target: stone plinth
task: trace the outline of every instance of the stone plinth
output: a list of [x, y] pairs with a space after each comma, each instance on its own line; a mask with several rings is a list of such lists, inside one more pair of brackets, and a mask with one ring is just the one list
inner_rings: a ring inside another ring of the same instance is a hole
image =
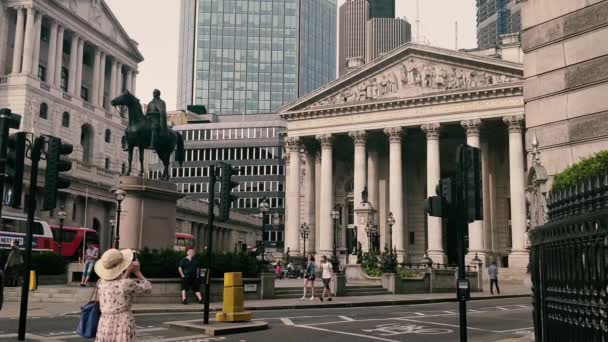
[[129, 248], [138, 250], [147, 247], [153, 249], [171, 248], [175, 242], [177, 200], [184, 196], [177, 191], [176, 185], [168, 182], [132, 176], [120, 177], [121, 186], [126, 192], [128, 196], [122, 201], [120, 220], [120, 248]]

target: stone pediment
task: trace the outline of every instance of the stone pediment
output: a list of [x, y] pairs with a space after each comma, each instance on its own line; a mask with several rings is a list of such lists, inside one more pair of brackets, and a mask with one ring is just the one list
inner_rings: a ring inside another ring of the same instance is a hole
[[506, 83], [523, 81], [523, 73], [521, 64], [506, 62], [492, 58], [473, 55], [463, 52], [408, 44], [391, 53], [344, 76], [326, 86], [283, 108], [281, 112], [296, 110], [348, 105], [353, 104], [416, 97], [437, 93], [481, 89]]
[[82, 18], [96, 29], [112, 39], [116, 43], [125, 49], [138, 51], [137, 47], [126, 33], [116, 18], [107, 5], [104, 0], [58, 0], [62, 5]]

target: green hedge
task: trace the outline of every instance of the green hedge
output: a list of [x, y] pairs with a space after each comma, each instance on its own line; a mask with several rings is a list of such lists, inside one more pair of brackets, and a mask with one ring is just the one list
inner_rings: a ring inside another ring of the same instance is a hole
[[[58, 275], [66, 273], [68, 262], [57, 254], [52, 252], [39, 252], [33, 251], [32, 258], [32, 269], [36, 271], [38, 275]], [[3, 269], [6, 263], [10, 250], [6, 249], [0, 249], [0, 264]], [[22, 249], [22, 256], [25, 262], [25, 251]]]
[[[148, 278], [179, 278], [178, 267], [180, 260], [186, 256], [185, 252], [181, 251], [167, 250], [157, 250], [143, 249], [137, 254], [140, 261], [142, 273]], [[225, 272], [242, 272], [244, 277], [257, 277], [261, 269], [261, 263], [253, 256], [243, 253], [223, 253], [225, 254], [213, 253], [213, 264], [211, 268], [212, 277], [222, 277]], [[207, 253], [197, 254], [198, 261], [202, 267], [206, 267], [207, 263]]]
[[557, 190], [561, 190], [574, 185], [588, 178], [601, 175], [608, 172], [608, 151], [603, 151], [572, 165], [565, 169], [554, 177], [552, 188], [553, 191]]

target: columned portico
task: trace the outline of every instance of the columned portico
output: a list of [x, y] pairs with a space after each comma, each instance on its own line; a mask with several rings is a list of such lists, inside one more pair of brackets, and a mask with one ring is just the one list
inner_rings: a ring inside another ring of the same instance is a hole
[[[61, 76], [63, 57], [63, 49], [64, 43], [65, 29], [63, 26], [59, 26], [58, 30], [57, 39], [56, 53], [55, 58], [55, 64], [54, 68], [55, 68], [53, 84], [57, 87], [61, 87]], [[49, 68], [53, 66], [50, 63]]]
[[24, 9], [20, 7], [16, 8], [17, 14], [14, 45], [12, 64], [12, 74], [18, 74], [21, 72], [22, 62], [22, 56], [24, 45], [24, 22], [25, 20]]
[[77, 72], [79, 37], [74, 33], [72, 33], [70, 49], [69, 75], [68, 78], [68, 87], [67, 89], [69, 94], [75, 95]]
[[405, 133], [402, 127], [396, 127], [392, 128], [387, 128], [383, 131], [389, 138], [390, 159], [389, 164], [389, 181], [391, 190], [389, 194], [389, 210], [393, 215], [395, 222], [392, 228], [394, 241], [393, 246], [396, 250], [399, 261], [403, 261], [407, 259], [406, 255], [407, 251], [406, 231], [407, 227], [404, 221], [404, 206], [403, 195], [404, 189], [403, 184], [402, 161], [402, 140]]
[[524, 120], [523, 115], [506, 116], [503, 120], [508, 127], [509, 131], [509, 164], [510, 184], [511, 206], [511, 220], [512, 248], [509, 257], [509, 267], [523, 268], [527, 266], [529, 261], [529, 254], [525, 247], [526, 223], [526, 202], [524, 189], [525, 185], [525, 178], [523, 138]]
[[28, 75], [32, 75], [33, 58], [35, 46], [35, 42], [36, 34], [35, 36], [36, 18], [36, 10], [32, 7], [27, 8], [26, 24], [23, 53], [22, 73]]
[[[50, 36], [48, 53], [47, 62], [47, 77], [46, 82], [49, 84], [55, 84], [55, 73], [57, 68], [56, 63], [57, 54], [58, 36], [59, 26], [57, 22], [53, 20], [51, 24]], [[60, 41], [63, 42], [63, 40]]]
[[[427, 149], [426, 163], [427, 177], [427, 196], [435, 196], [437, 186], [441, 177], [440, 152], [440, 124], [436, 123], [429, 123], [421, 126], [422, 130], [426, 133]], [[427, 215], [428, 248], [427, 253], [434, 263], [438, 263], [442, 264], [447, 262], [447, 257], [443, 248], [443, 233], [442, 218]]]
[[330, 134], [317, 135], [317, 139], [321, 142], [321, 171], [320, 194], [320, 210], [319, 217], [320, 225], [317, 231], [319, 232], [320, 247], [319, 254], [331, 255], [333, 249], [334, 239], [333, 224], [331, 216], [331, 212], [334, 206], [333, 162], [333, 136]]
[[296, 137], [289, 137], [286, 141], [286, 147], [289, 154], [289, 169], [287, 175], [286, 201], [287, 217], [287, 223], [285, 233], [285, 251], [288, 247], [294, 254], [300, 253], [299, 235], [300, 217], [300, 169], [301, 165], [300, 160], [300, 150], [301, 146], [300, 139]]
[[363, 131], [349, 132], [349, 135], [353, 139], [354, 145], [354, 168], [353, 172], [354, 176], [353, 189], [353, 194], [357, 228], [357, 237], [363, 251], [369, 251], [369, 241], [365, 231], [366, 227], [362, 224], [362, 220], [358, 217], [361, 215], [368, 215], [365, 213], [359, 212], [362, 208], [362, 202], [364, 201], [363, 194], [367, 187], [367, 163], [366, 154], [367, 132]]
[[[469, 234], [469, 245], [468, 252], [465, 259], [468, 264], [476, 255], [481, 259], [484, 265], [488, 265], [488, 259], [486, 256], [486, 250], [484, 244], [485, 239], [483, 225], [483, 220], [478, 220], [468, 224]], [[480, 119], [464, 120], [460, 123], [466, 132], [466, 141], [469, 146], [480, 148], [480, 130], [482, 123]], [[482, 191], [482, 199], [484, 206], [487, 205], [485, 197], [483, 195], [483, 188]], [[482, 178], [484, 172], [482, 162]]]

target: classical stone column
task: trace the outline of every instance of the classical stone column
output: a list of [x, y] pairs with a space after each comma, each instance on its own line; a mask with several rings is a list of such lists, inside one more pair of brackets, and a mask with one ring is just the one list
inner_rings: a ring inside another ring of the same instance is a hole
[[95, 47], [95, 54], [93, 66], [93, 78], [91, 95], [89, 101], [91, 104], [96, 105], [98, 104], [99, 89], [100, 79], [100, 70], [101, 56], [101, 52], [99, 48]]
[[55, 85], [56, 60], [57, 51], [58, 25], [57, 21], [53, 20], [51, 23], [48, 52], [47, 59], [47, 72], [46, 83]]
[[72, 33], [71, 43], [70, 48], [70, 61], [68, 83], [68, 93], [75, 95], [76, 93], [75, 91], [77, 75], [77, 71], [78, 67], [77, 66], [78, 56], [79, 40], [78, 36], [74, 33]]
[[15, 34], [14, 48], [13, 52], [12, 69], [12, 74], [18, 74], [21, 72], [22, 60], [22, 56], [24, 45], [24, 8], [17, 8], [17, 16]]
[[75, 87], [75, 91], [74, 95], [76, 95], [76, 97], [81, 98], [82, 77], [83, 73], [83, 69], [84, 65], [83, 65], [84, 43], [85, 43], [84, 39], [79, 39], [78, 46], [77, 65], [76, 82]]
[[[436, 123], [422, 125], [422, 130], [425, 131], [427, 140], [427, 196], [435, 196], [437, 186], [440, 179], [441, 170], [440, 167], [440, 144], [439, 140], [440, 134], [440, 125]], [[438, 217], [433, 217], [429, 215], [427, 217], [428, 232], [427, 237], [428, 241], [427, 252], [429, 257], [436, 263], [447, 263], [447, 258], [443, 248], [443, 238], [442, 219]]]
[[[315, 252], [320, 250], [320, 230], [321, 222], [320, 224], [321, 199], [321, 150], [316, 153], [314, 164], [315, 180], [315, 204], [314, 227], [314, 236], [315, 234], [314, 248]], [[311, 226], [311, 230], [313, 229]]]
[[24, 42], [23, 55], [22, 73], [28, 75], [32, 75], [33, 57], [34, 53], [35, 33], [35, 16], [36, 10], [32, 7], [28, 7], [27, 10], [26, 26]]
[[402, 139], [405, 132], [402, 127], [384, 128], [384, 133], [388, 135], [390, 144], [389, 180], [390, 184], [389, 203], [389, 211], [392, 212], [395, 220], [393, 227], [393, 247], [395, 247], [399, 261], [407, 261], [406, 230], [406, 226], [404, 221], [403, 192], [402, 157]]
[[[367, 185], [367, 164], [366, 155], [367, 131], [355, 131], [348, 134], [353, 139], [354, 145], [354, 168], [353, 172], [354, 180], [354, 204], [355, 214], [357, 217], [356, 222], [359, 222], [358, 216], [363, 214], [356, 213], [362, 206], [363, 199], [362, 194]], [[357, 239], [360, 243], [363, 251], [369, 251], [369, 242], [365, 230], [365, 226], [361, 224], [357, 224]]]
[[116, 88], [115, 92], [116, 96], [122, 94], [123, 77], [122, 76], [122, 68], [123, 64], [119, 62], [117, 65], [117, 71], [116, 69], [117, 74], [116, 77]]
[[41, 35], [42, 21], [43, 15], [39, 11], [36, 15], [35, 23], [34, 44], [34, 49], [32, 63], [32, 76], [38, 79], [38, 72], [40, 60], [40, 53]]
[[[374, 146], [373, 148], [371, 143], [367, 153], [367, 177], [368, 199], [372, 207], [376, 210], [375, 221], [374, 223], [380, 227], [386, 226], [380, 221], [379, 204], [379, 157], [378, 152]], [[387, 239], [387, 232], [381, 232], [381, 243], [380, 248], [383, 249], [388, 241], [389, 243], [391, 239]]]
[[61, 78], [63, 62], [63, 49], [65, 29], [61, 26], [58, 27], [56, 54], [54, 67], [55, 69], [54, 75], [55, 75], [54, 79], [54, 83], [56, 87], [61, 87]]
[[299, 137], [288, 137], [286, 140], [286, 145], [289, 155], [289, 171], [287, 176], [286, 193], [286, 197], [287, 223], [285, 233], [285, 251], [289, 247], [291, 252], [298, 254], [300, 250], [299, 246], [300, 204], [300, 151], [301, 145]]
[[133, 73], [129, 70], [127, 68], [126, 73], [126, 89], [130, 92], [132, 93], [132, 77]]
[[334, 239], [333, 225], [333, 221], [331, 217], [331, 211], [333, 210], [334, 198], [333, 171], [333, 138], [331, 134], [318, 135], [317, 138], [321, 143], [321, 178], [320, 201], [320, 211], [319, 216], [320, 226], [318, 230], [319, 234], [318, 239], [320, 239], [320, 249], [316, 252], [327, 255], [332, 255]]
[[304, 177], [304, 183], [303, 187], [305, 207], [305, 221], [309, 228], [309, 235], [306, 244], [306, 253], [314, 253], [315, 249], [315, 214], [316, 200], [315, 168], [316, 152], [307, 151], [306, 156], [306, 161]]
[[110, 77], [110, 83], [108, 88], [109, 88], [108, 92], [109, 98], [108, 100], [110, 101], [116, 97], [117, 71], [117, 63], [116, 59], [112, 58], [111, 64]]
[[99, 74], [98, 99], [96, 105], [100, 107], [104, 107], [104, 102], [105, 84], [106, 58], [106, 54], [102, 52], [101, 51]]
[[528, 252], [525, 248], [526, 224], [526, 211], [524, 173], [525, 175], [524, 162], [524, 153], [522, 132], [524, 128], [524, 115], [516, 115], [503, 118], [503, 120], [508, 127], [509, 131], [509, 157], [511, 208], [512, 248], [509, 257], [509, 267], [518, 268], [523, 268], [527, 267], [529, 260]]
[[[478, 220], [468, 224], [469, 232], [469, 243], [468, 252], [464, 261], [468, 263], [477, 255], [482, 260], [483, 265], [487, 265], [486, 249], [484, 245], [485, 240], [482, 220]], [[467, 144], [473, 147], [480, 148], [480, 128], [482, 123], [480, 119], [475, 119], [471, 120], [466, 120], [461, 122], [461, 126], [465, 129], [467, 138]], [[481, 199], [485, 202], [485, 197]]]
[[136, 71], [132, 71], [132, 88], [131, 93], [135, 95], [136, 93], [137, 88], [136, 86], [137, 76], [138, 72]]
[[[0, 5], [0, 46], [8, 46], [8, 35], [9, 27], [8, 12], [8, 8], [4, 5]], [[5, 75], [7, 66], [7, 49], [3, 49], [0, 53], [0, 75]]]

